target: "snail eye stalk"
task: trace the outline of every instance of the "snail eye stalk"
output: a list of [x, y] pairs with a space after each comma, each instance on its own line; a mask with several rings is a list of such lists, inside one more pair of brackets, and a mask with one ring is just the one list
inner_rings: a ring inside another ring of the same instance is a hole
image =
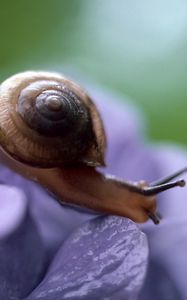
[[163, 184], [167, 183], [183, 174], [187, 172], [187, 167], [185, 167], [183, 168], [178, 171], [177, 171], [170, 175], [162, 178], [158, 180], [151, 183], [151, 186], [154, 186]]

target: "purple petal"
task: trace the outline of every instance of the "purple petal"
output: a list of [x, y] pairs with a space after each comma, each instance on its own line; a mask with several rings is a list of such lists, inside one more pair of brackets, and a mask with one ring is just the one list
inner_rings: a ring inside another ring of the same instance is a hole
[[147, 275], [145, 280], [144, 285], [140, 294], [139, 297], [140, 300], [171, 300], [182, 300], [181, 294], [180, 292], [173, 283], [172, 279], [171, 279], [170, 275], [162, 264], [162, 263], [151, 258], [149, 264]]
[[45, 257], [44, 250], [42, 243], [35, 224], [28, 214], [28, 207], [26, 199], [23, 193], [16, 188], [0, 185], [0, 195], [1, 199], [0, 204], [0, 299], [18, 299], [27, 295], [36, 285], [40, 280], [45, 265], [44, 262]]
[[61, 205], [44, 189], [35, 183], [24, 178], [12, 171], [7, 167], [1, 164], [0, 180], [7, 184], [11, 184], [20, 188], [24, 191], [27, 196], [29, 203], [30, 211], [32, 216], [37, 224], [39, 230], [46, 248], [51, 256], [54, 254], [63, 241], [67, 238], [69, 234], [83, 222], [96, 217], [95, 213], [86, 213], [80, 209], [76, 209], [67, 205]]
[[26, 213], [27, 213], [27, 201], [25, 196], [24, 193], [16, 188], [0, 184], [0, 199], [1, 197], [0, 204], [0, 240], [2, 243], [2, 240], [7, 238], [7, 236], [11, 235], [20, 225], [24, 218]]
[[157, 227], [147, 226], [146, 229], [149, 236], [149, 240], [151, 256], [154, 261], [162, 266], [166, 271], [169, 275], [174, 284], [178, 289], [183, 299], [187, 299], [187, 290], [186, 279], [187, 261], [186, 257], [187, 249], [187, 218], [171, 218], [169, 219], [163, 220], [161, 224]]
[[[108, 158], [108, 166], [107, 171], [126, 179], [135, 180], [145, 179], [149, 182], [167, 175], [171, 174], [176, 171], [187, 166], [187, 154], [186, 149], [170, 144], [158, 144], [150, 145], [142, 144], [139, 138], [142, 133], [142, 127], [131, 115], [132, 110], [130, 108], [130, 115], [128, 107], [121, 105], [121, 110], [115, 107], [109, 112], [111, 105], [108, 101], [104, 104], [102, 101], [103, 97], [101, 96], [100, 108], [104, 116], [105, 126], [109, 137]], [[158, 200], [158, 210], [162, 215], [164, 219], [159, 226], [155, 226], [149, 222], [141, 227], [147, 232], [151, 249], [150, 254], [151, 260], [154, 260], [157, 267], [162, 269], [162, 278], [156, 268], [149, 268], [147, 276], [149, 278], [153, 277], [158, 285], [152, 284], [152, 292], [155, 296], [159, 286], [161, 289], [163, 298], [158, 297], [157, 299], [173, 299], [164, 297], [164, 295], [171, 295], [164, 287], [167, 289], [168, 284], [172, 286], [173, 294], [178, 292], [182, 294], [182, 299], [186, 299], [187, 292], [186, 287], [186, 275], [187, 266], [186, 253], [187, 249], [186, 245], [187, 239], [187, 235], [180, 229], [180, 225], [175, 223], [175, 218], [187, 220], [187, 189], [176, 188], [159, 195]], [[165, 230], [164, 220], [170, 224]], [[187, 175], [182, 175], [181, 177], [187, 180]], [[113, 127], [113, 123], [118, 125]], [[152, 234], [152, 229], [156, 233]], [[153, 237], [157, 234], [157, 238]], [[135, 117], [137, 115], [135, 110]]]
[[112, 217], [101, 217], [89, 222], [87, 222], [71, 235], [59, 251], [54, 260], [46, 276], [40, 286], [26, 299], [31, 300], [37, 299], [54, 300], [69, 299], [73, 300], [78, 299], [119, 299], [136, 299], [138, 293], [142, 285], [146, 270], [148, 251], [147, 242], [145, 236], [134, 223], [126, 218]]

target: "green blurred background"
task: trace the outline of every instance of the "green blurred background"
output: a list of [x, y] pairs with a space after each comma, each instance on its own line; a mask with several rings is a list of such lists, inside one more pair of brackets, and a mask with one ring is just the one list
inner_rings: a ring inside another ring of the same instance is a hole
[[13, 73], [29, 69], [37, 69], [62, 70], [76, 70], [84, 77], [112, 90], [116, 90], [123, 95], [127, 95], [144, 110], [149, 122], [149, 133], [152, 138], [159, 140], [173, 140], [187, 144], [187, 121], [186, 117], [187, 109], [187, 1], [183, 0], [71, 0], [31, 0], [4, 1], [0, 0], [0, 31], [1, 35], [0, 48], [0, 81]]

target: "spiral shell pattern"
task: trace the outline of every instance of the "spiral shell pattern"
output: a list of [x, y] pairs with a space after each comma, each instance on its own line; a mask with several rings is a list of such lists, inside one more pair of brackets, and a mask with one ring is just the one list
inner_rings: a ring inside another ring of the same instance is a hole
[[74, 130], [78, 131], [82, 130], [86, 130], [89, 125], [89, 115], [88, 110], [81, 102], [79, 97], [73, 92], [68, 89], [65, 85], [57, 83], [54, 81], [40, 81], [32, 83], [26, 87], [22, 90], [18, 99], [17, 106], [17, 110], [23, 119], [27, 124], [31, 128], [35, 130], [39, 133], [43, 135], [52, 136], [65, 136]]
[[4, 82], [0, 87], [0, 143], [3, 149], [19, 161], [35, 166], [46, 167], [55, 167], [61, 165], [68, 165], [78, 163], [85, 163], [92, 166], [103, 165], [105, 141], [103, 126], [98, 112], [95, 106], [87, 94], [75, 83], [56, 73], [40, 72], [33, 72], [31, 71], [18, 74], [11, 77]]

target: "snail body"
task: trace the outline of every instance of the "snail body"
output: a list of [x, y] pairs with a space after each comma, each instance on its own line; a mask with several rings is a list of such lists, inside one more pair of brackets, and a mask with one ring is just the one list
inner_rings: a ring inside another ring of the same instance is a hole
[[96, 170], [96, 166], [104, 166], [106, 140], [102, 120], [94, 103], [84, 90], [78, 85], [60, 74], [45, 72], [37, 72], [31, 71], [15, 75], [4, 81], [0, 87], [0, 134], [1, 156], [10, 167], [20, 174], [38, 183], [53, 193], [60, 202], [67, 202], [87, 207], [99, 212], [118, 215], [130, 218], [136, 222], [144, 222], [151, 218], [156, 225], [159, 221], [156, 212], [156, 197], [157, 193], [176, 186], [184, 186], [184, 181], [178, 181], [171, 183], [167, 183], [171, 178], [151, 187], [144, 183], [131, 183], [120, 180], [112, 176], [105, 176]]

